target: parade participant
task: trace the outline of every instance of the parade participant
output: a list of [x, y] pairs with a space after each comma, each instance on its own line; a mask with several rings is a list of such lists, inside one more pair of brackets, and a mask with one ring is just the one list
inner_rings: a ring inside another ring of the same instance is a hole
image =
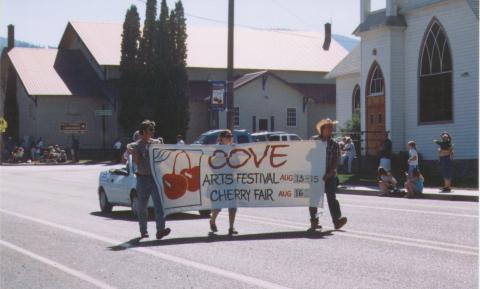
[[391, 194], [395, 189], [396, 183], [397, 185], [397, 181], [391, 174], [391, 173], [386, 171], [383, 167], [379, 167], [378, 170], [378, 176], [377, 176], [379, 188], [380, 188], [381, 192], [380, 196], [387, 196]]
[[448, 132], [444, 131], [441, 135], [441, 140], [433, 140], [439, 146], [438, 150], [440, 170], [444, 181], [444, 187], [440, 190], [443, 192], [451, 192], [452, 167], [453, 149], [452, 139]]
[[[341, 229], [347, 222], [347, 218], [341, 216], [340, 204], [336, 198], [336, 193], [337, 183], [336, 172], [338, 160], [340, 154], [339, 145], [332, 139], [333, 127], [337, 122], [327, 118], [328, 119], [323, 119], [315, 126], [320, 136], [319, 141], [326, 143], [326, 167], [325, 174], [323, 177], [325, 184], [325, 192], [327, 196], [327, 200], [331, 216], [335, 229]], [[318, 211], [318, 207], [309, 207], [311, 227], [310, 230], [314, 230], [319, 227]]]
[[[232, 145], [233, 143], [233, 136], [230, 130], [226, 130], [222, 131], [219, 135], [218, 143], [216, 144], [223, 145]], [[235, 216], [236, 216], [237, 208], [230, 208], [228, 209], [229, 213], [229, 227], [228, 234], [231, 235], [238, 234], [238, 230], [237, 232], [234, 228]], [[221, 210], [219, 209], [213, 209], [212, 212], [210, 220], [210, 228], [212, 232], [217, 232], [218, 230], [216, 224], [216, 219]]]
[[412, 177], [413, 170], [418, 168], [418, 163], [419, 165], [418, 158], [418, 154], [415, 141], [409, 141], [407, 145], [408, 149], [409, 149], [408, 168], [408, 176]]
[[392, 143], [390, 139], [388, 137], [388, 132], [385, 132], [384, 137], [383, 143], [380, 145], [379, 150], [379, 154], [380, 162], [379, 167], [380, 167], [384, 168], [387, 172], [392, 170], [391, 169], [391, 165], [392, 147]]
[[158, 190], [152, 174], [149, 155], [149, 149], [150, 145], [163, 143], [161, 140], [153, 139], [155, 128], [155, 122], [147, 120], [144, 120], [140, 125], [139, 131], [140, 139], [128, 145], [127, 149], [132, 156], [133, 162], [137, 165], [137, 170], [136, 174], [137, 178], [136, 190], [138, 195], [138, 202], [137, 209], [141, 238], [147, 238], [149, 237], [147, 229], [148, 201], [151, 194], [155, 208], [156, 224], [157, 231], [156, 236], [157, 239], [161, 239], [170, 233], [170, 229], [165, 227], [165, 221], [162, 204]]

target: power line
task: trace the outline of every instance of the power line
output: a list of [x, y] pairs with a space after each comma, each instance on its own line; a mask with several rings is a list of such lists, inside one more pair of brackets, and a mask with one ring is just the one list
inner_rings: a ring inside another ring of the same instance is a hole
[[[243, 24], [237, 23], [235, 23], [235, 26], [252, 29], [254, 30], [267, 31], [283, 34], [300, 37], [314, 39], [323, 39], [321, 38], [297, 33], [289, 31], [276, 29], [263, 28], [261, 27]], [[227, 21], [223, 20], [206, 17], [192, 14], [190, 13], [185, 12], [185, 15], [194, 18], [206, 21], [227, 25], [228, 23]], [[145, 4], [147, 0], [135, 0]]]

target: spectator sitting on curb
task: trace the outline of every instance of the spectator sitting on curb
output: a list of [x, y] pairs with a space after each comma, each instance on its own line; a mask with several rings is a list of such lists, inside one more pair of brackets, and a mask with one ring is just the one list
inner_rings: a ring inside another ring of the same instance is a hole
[[404, 196], [408, 198], [412, 198], [416, 195], [418, 195], [422, 194], [424, 185], [424, 178], [422, 174], [420, 173], [419, 169], [415, 168], [413, 171], [411, 176], [407, 173], [406, 172], [407, 180], [405, 183], [406, 195]]
[[378, 178], [378, 183], [381, 193], [379, 196], [388, 196], [392, 194], [396, 189], [397, 180], [391, 175], [391, 173], [386, 171], [383, 167], [379, 167], [378, 169], [378, 173], [377, 180]]

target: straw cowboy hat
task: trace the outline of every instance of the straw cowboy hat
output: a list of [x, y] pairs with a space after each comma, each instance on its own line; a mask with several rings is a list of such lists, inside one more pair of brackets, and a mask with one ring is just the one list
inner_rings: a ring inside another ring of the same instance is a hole
[[316, 130], [317, 128], [318, 133], [321, 133], [321, 128], [325, 125], [334, 125], [338, 123], [338, 121], [331, 120], [330, 118], [326, 118], [328, 119], [323, 119], [319, 121], [316, 125]]

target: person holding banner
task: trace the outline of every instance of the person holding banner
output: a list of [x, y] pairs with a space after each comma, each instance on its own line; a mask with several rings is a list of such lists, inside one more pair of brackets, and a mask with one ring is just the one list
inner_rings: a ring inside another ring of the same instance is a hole
[[[233, 136], [231, 131], [230, 130], [226, 129], [219, 134], [218, 144], [221, 145], [232, 145], [233, 143]], [[237, 208], [230, 208], [228, 209], [229, 213], [229, 227], [228, 234], [230, 235], [239, 234], [237, 233], [239, 232], [234, 229], [234, 223], [237, 210]], [[210, 228], [212, 232], [217, 232], [218, 230], [216, 224], [216, 219], [221, 210], [219, 209], [213, 209], [212, 212], [210, 222]]]
[[132, 159], [137, 166], [137, 170], [136, 174], [137, 178], [136, 190], [138, 195], [138, 202], [137, 209], [141, 238], [147, 238], [149, 237], [147, 229], [148, 201], [151, 194], [155, 208], [156, 224], [157, 231], [156, 236], [157, 239], [161, 239], [169, 234], [171, 230], [169, 228], [165, 228], [165, 222], [162, 204], [158, 190], [151, 170], [149, 152], [149, 146], [153, 144], [161, 144], [164, 142], [160, 139], [153, 139], [155, 128], [155, 122], [147, 120], [144, 120], [140, 125], [139, 131], [140, 139], [128, 145], [127, 148], [128, 152], [132, 155]]
[[[335, 229], [339, 229], [347, 223], [347, 218], [341, 216], [340, 204], [336, 198], [336, 191], [337, 183], [336, 172], [338, 160], [340, 156], [340, 152], [339, 145], [332, 139], [333, 127], [337, 122], [328, 118], [324, 119], [317, 123], [316, 128], [319, 134], [319, 141], [327, 142], [326, 155], [326, 170], [323, 179], [325, 183], [325, 191], [330, 212]], [[311, 227], [310, 230], [314, 230], [322, 227], [319, 226], [318, 211], [318, 207], [309, 207]]]

